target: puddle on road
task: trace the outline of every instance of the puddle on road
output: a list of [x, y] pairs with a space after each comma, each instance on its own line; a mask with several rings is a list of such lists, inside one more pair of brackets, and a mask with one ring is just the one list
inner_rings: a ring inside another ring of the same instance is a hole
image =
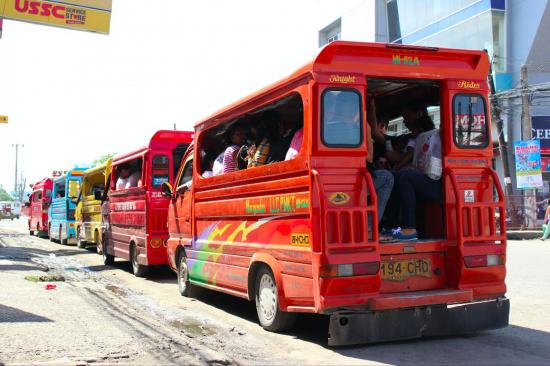
[[194, 322], [187, 322], [179, 320], [174, 320], [169, 322], [170, 325], [178, 329], [183, 330], [187, 332], [193, 336], [206, 336], [214, 334], [213, 330], [201, 324]]

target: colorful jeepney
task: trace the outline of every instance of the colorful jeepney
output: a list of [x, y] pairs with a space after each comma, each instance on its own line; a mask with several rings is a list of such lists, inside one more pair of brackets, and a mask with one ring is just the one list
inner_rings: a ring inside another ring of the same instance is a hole
[[28, 228], [30, 235], [44, 236], [48, 236], [48, 212], [51, 202], [53, 184], [53, 180], [50, 178], [43, 178], [42, 180], [32, 185], [32, 193], [29, 199], [28, 206]]
[[83, 172], [85, 171], [85, 168], [76, 168], [69, 171], [64, 175], [54, 178], [51, 204], [49, 208], [49, 213], [48, 230], [50, 241], [56, 240], [63, 244], [69, 243], [76, 244], [76, 226], [75, 219], [76, 203], [79, 195]]
[[111, 264], [116, 256], [131, 261], [133, 272], [136, 276], [145, 276], [150, 265], [162, 265], [167, 263], [165, 242], [168, 237], [167, 224], [167, 211], [169, 200], [160, 193], [162, 184], [174, 178], [184, 153], [194, 137], [192, 132], [162, 130], [155, 133], [147, 146], [133, 152], [117, 156], [112, 161], [111, 175], [105, 210], [104, 223], [105, 229], [102, 252], [105, 264]]
[[[170, 267], [178, 273], [179, 293], [188, 296], [195, 285], [255, 301], [260, 324], [270, 332], [291, 328], [297, 313], [314, 313], [330, 315], [329, 345], [342, 345], [464, 333], [507, 326], [509, 309], [505, 283], [506, 239], [503, 192], [492, 164], [487, 77], [490, 68], [486, 52], [336, 41], [323, 48], [317, 58], [287, 78], [221, 110], [195, 126], [194, 146], [184, 159], [176, 179], [162, 188], [165, 195], [170, 197], [168, 255]], [[384, 243], [379, 240], [377, 198], [374, 181], [377, 172], [366, 168], [372, 145], [370, 128], [372, 104], [390, 120], [399, 121], [402, 107], [413, 100], [439, 115], [440, 127], [430, 130], [414, 151], [414, 158], [425, 157], [440, 138], [442, 148], [429, 159], [433, 169], [432, 185], [443, 193], [435, 200], [419, 198], [415, 208], [418, 241], [393, 240]], [[244, 131], [258, 131], [274, 112], [279, 117], [279, 135], [273, 142], [287, 141], [287, 156], [268, 164], [235, 171], [235, 164], [228, 165], [226, 174], [212, 175], [210, 163], [201, 156], [225, 157], [243, 142]], [[232, 146], [224, 144], [230, 137]]]
[[89, 244], [96, 245], [99, 254], [101, 253], [102, 227], [102, 217], [101, 210], [108, 179], [111, 167], [111, 158], [104, 163], [84, 171], [82, 178], [82, 183], [76, 210], [75, 218], [77, 227], [76, 228], [77, 246], [83, 248]]

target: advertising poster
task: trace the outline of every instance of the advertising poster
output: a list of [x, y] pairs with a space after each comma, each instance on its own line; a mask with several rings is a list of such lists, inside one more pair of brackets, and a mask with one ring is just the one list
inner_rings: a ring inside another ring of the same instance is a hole
[[528, 141], [518, 141], [514, 142], [515, 157], [516, 163], [516, 173], [517, 189], [530, 189], [543, 187], [541, 167], [540, 142], [539, 140], [530, 140]]
[[23, 21], [40, 24], [94, 32], [109, 34], [110, 23], [112, 0], [74, 0], [60, 1], [56, 0], [42, 1], [14, 0], [0, 0], [0, 15], [7, 19]]
[[550, 153], [550, 116], [532, 116], [532, 132], [533, 138], [539, 140], [542, 153]]

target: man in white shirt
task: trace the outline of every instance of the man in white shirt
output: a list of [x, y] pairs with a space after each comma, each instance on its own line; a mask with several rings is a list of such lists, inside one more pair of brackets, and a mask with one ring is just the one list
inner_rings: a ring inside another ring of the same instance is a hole
[[141, 186], [141, 171], [137, 171], [131, 174], [130, 173], [131, 170], [129, 165], [124, 164], [118, 167], [119, 175], [116, 185], [116, 190], [127, 189], [129, 188]]

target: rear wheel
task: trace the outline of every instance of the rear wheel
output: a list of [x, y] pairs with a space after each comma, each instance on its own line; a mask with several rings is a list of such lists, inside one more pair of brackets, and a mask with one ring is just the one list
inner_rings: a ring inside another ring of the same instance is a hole
[[114, 263], [114, 259], [115, 259], [114, 255], [109, 254], [106, 247], [104, 247], [105, 240], [103, 238], [100, 239], [101, 244], [102, 252], [103, 263], [106, 265], [113, 265]]
[[60, 226], [59, 229], [59, 240], [60, 244], [65, 245], [67, 244], [67, 239], [62, 239], [62, 226]]
[[77, 247], [82, 249], [86, 248], [86, 244], [88, 244], [82, 239], [80, 227], [78, 227], [77, 230]]
[[296, 319], [296, 314], [281, 311], [278, 306], [278, 289], [273, 275], [270, 269], [264, 267], [259, 270], [256, 279], [256, 284], [255, 299], [257, 312], [260, 324], [263, 328], [269, 331], [278, 332], [290, 329], [293, 327]]
[[[54, 242], [55, 240], [52, 235], [51, 227], [51, 223], [48, 227], [48, 236], [50, 241]], [[39, 236], [39, 232], [37, 229], [37, 236]]]
[[133, 273], [136, 277], [144, 277], [148, 272], [148, 267], [143, 265], [139, 264], [138, 259], [138, 254], [137, 247], [135, 244], [131, 244], [130, 257]]

